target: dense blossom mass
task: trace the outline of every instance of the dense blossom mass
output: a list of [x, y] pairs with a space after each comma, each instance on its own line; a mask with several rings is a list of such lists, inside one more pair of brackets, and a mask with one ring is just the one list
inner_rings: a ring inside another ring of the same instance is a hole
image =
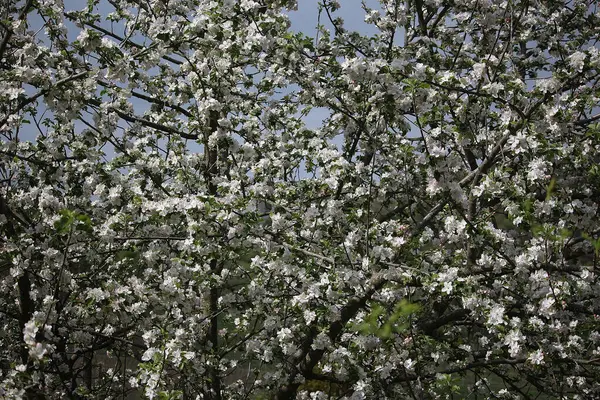
[[[314, 36], [290, 30], [289, 14], [297, 5], [295, 0], [87, 0], [6, 0], [0, 4], [0, 398], [148, 399], [600, 399], [600, 221], [598, 216], [600, 201], [600, 11], [597, 0], [385, 0], [363, 3], [362, 10], [371, 35], [355, 31], [340, 18], [340, 7], [358, 7], [359, 2], [320, 1]], [[305, 123], [315, 110], [327, 115], [317, 129]]]

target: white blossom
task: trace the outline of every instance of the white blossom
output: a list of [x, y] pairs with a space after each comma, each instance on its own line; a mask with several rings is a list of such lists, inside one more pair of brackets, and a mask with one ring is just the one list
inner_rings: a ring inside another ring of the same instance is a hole
[[584, 52], [578, 51], [576, 51], [568, 57], [570, 67], [577, 71], [577, 72], [581, 72], [583, 70], [584, 64], [585, 61], [587, 56]]
[[500, 325], [505, 323], [504, 319], [505, 307], [498, 305], [494, 305], [490, 310], [490, 311], [487, 323], [492, 326]]
[[529, 354], [528, 360], [531, 364], [536, 365], [540, 365], [544, 364], [544, 355], [542, 351], [543, 350], [536, 350], [536, 351]]

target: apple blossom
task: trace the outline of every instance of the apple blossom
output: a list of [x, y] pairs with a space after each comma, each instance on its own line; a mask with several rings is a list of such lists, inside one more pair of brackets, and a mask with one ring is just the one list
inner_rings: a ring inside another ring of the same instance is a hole
[[600, 394], [599, 274], [600, 228], [598, 221], [600, 128], [600, 53], [596, 46], [600, 27], [597, 4], [590, 0], [548, 1], [398, 1], [364, 2], [362, 12], [370, 33], [359, 32], [341, 17], [360, 10], [354, 2], [320, 1], [315, 35], [290, 29], [294, 0], [91, 0], [86, 3], [48, 0], [11, 2], [0, 6], [0, 301], [0, 398], [114, 398], [295, 399], [597, 398]]

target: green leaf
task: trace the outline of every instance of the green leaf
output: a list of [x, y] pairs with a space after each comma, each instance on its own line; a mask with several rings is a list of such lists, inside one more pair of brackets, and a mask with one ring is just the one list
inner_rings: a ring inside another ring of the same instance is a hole
[[390, 322], [388, 320], [377, 332], [377, 336], [383, 339], [387, 339], [391, 337], [392, 333], [392, 326]]
[[398, 320], [401, 317], [407, 317], [411, 315], [419, 312], [421, 308], [419, 304], [415, 303], [412, 303], [405, 299], [402, 299], [396, 306], [394, 314], [392, 314], [392, 319]]
[[127, 259], [133, 259], [137, 258], [139, 252], [127, 250], [122, 250], [118, 252], [117, 253], [115, 257], [117, 261], [121, 261]]
[[556, 183], [556, 179], [553, 177], [550, 182], [548, 188], [547, 186], [546, 195], [546, 199], [544, 200], [548, 201], [551, 197], [555, 189]]
[[62, 216], [54, 224], [54, 228], [60, 233], [64, 233], [68, 232], [72, 225], [74, 221], [74, 214], [71, 210], [63, 209], [58, 213]]

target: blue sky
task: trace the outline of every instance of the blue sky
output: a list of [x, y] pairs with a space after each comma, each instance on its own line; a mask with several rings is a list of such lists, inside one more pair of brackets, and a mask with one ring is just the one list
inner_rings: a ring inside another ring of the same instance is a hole
[[[291, 29], [299, 32], [303, 32], [309, 35], [314, 35], [315, 31], [314, 28], [317, 24], [318, 16], [318, 0], [298, 0], [298, 10], [290, 12], [289, 16], [292, 24]], [[361, 0], [344, 0], [340, 9], [334, 15], [344, 18], [346, 29], [355, 30], [364, 34], [372, 34], [376, 33], [374, 28], [364, 22], [364, 12], [361, 7]], [[367, 6], [376, 9], [381, 9], [376, 1], [371, 0], [366, 2]], [[330, 26], [324, 11], [320, 22], [327, 26]]]

